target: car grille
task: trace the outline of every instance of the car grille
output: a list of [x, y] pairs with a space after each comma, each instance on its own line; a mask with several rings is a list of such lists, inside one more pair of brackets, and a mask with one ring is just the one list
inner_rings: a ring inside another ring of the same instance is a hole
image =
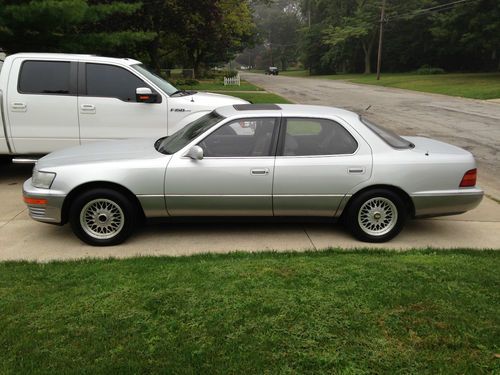
[[44, 218], [46, 213], [46, 209], [44, 207], [40, 207], [28, 206], [30, 216], [34, 218]]

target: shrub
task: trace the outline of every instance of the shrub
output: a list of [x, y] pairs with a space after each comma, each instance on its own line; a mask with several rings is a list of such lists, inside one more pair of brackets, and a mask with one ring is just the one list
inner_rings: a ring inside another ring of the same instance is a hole
[[236, 70], [227, 70], [223, 72], [223, 76], [228, 78], [232, 78], [237, 76], [238, 75], [238, 71]]
[[441, 68], [437, 67], [432, 67], [428, 65], [423, 65], [418, 69], [415, 71], [417, 72], [415, 73], [424, 75], [433, 74], [444, 74], [445, 72], [445, 70]]

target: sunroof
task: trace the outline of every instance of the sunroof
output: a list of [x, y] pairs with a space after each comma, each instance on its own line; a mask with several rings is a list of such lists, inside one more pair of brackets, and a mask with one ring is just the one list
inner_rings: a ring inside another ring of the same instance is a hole
[[282, 110], [280, 109], [282, 108], [275, 104], [236, 104], [232, 106], [237, 110], [240, 111], [261, 110]]

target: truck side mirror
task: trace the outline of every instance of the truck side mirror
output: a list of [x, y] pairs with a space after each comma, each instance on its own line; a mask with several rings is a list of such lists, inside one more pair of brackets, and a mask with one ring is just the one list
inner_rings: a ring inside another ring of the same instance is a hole
[[194, 160], [199, 160], [203, 159], [204, 155], [203, 149], [200, 146], [196, 145], [192, 147], [191, 147], [187, 153], [183, 156], [186, 156]]
[[151, 89], [147, 87], [140, 87], [136, 89], [136, 100], [137, 102], [148, 103], [153, 103], [157, 102], [157, 100], [158, 94], [154, 93], [153, 93]]

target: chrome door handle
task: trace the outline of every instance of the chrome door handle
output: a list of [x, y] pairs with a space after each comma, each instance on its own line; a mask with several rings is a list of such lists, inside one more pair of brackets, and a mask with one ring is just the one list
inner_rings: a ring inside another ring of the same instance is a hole
[[96, 108], [95, 105], [89, 104], [82, 104], [80, 107], [81, 113], [94, 113], [96, 112]]
[[353, 174], [363, 174], [365, 172], [365, 168], [363, 167], [349, 167], [348, 169], [348, 173]]
[[268, 175], [269, 173], [269, 169], [265, 168], [263, 169], [252, 169], [251, 171], [251, 175]]
[[13, 102], [11, 105], [12, 110], [15, 111], [25, 112], [27, 108], [27, 104], [22, 102]]

